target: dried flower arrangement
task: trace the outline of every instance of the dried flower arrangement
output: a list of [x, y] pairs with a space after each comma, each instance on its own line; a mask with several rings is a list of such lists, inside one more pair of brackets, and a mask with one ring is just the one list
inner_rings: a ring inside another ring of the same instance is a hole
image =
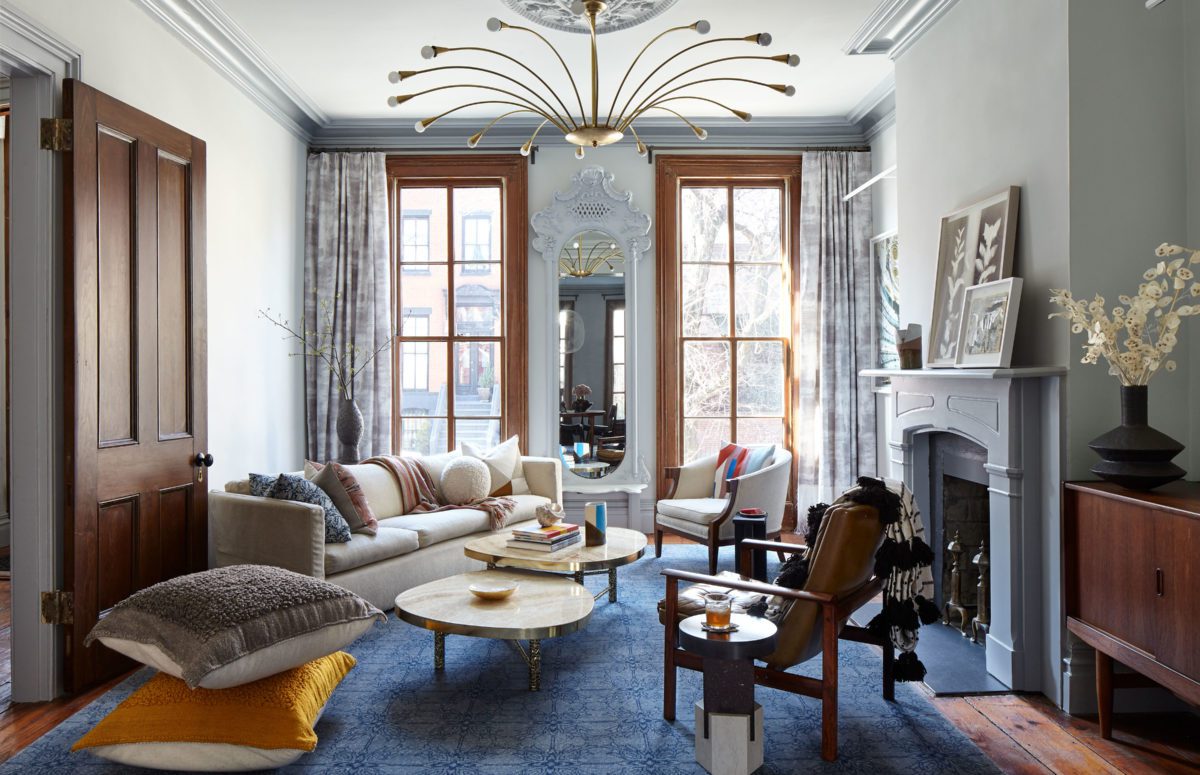
[[[1050, 300], [1065, 309], [1048, 316], [1065, 318], [1072, 323], [1072, 333], [1086, 333], [1088, 338], [1081, 363], [1096, 364], [1102, 355], [1109, 364], [1109, 374], [1117, 377], [1123, 386], [1146, 385], [1159, 370], [1174, 371], [1177, 363], [1168, 358], [1176, 345], [1178, 331], [1183, 317], [1200, 315], [1200, 282], [1194, 282], [1195, 274], [1187, 265], [1200, 264], [1200, 250], [1164, 243], [1154, 251], [1161, 260], [1145, 272], [1136, 296], [1120, 295], [1119, 300], [1122, 305], [1107, 311], [1105, 298], [1097, 294], [1090, 302], [1075, 299], [1067, 289], [1053, 289]], [[1192, 303], [1179, 304], [1190, 299]]]
[[591, 395], [592, 391], [590, 387], [585, 384], [578, 384], [573, 389], [572, 393], [575, 399], [586, 399]]

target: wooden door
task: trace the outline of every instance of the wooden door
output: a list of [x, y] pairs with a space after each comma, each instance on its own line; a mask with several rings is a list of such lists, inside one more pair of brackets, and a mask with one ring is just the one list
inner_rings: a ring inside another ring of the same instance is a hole
[[68, 691], [78, 691], [126, 668], [130, 663], [99, 644], [84, 648], [83, 638], [108, 609], [135, 591], [171, 577], [203, 569], [207, 566], [206, 484], [204, 480], [206, 443], [205, 228], [205, 143], [75, 80], [64, 82], [64, 113], [73, 121], [71, 146], [65, 166], [66, 251], [65, 410], [67, 500], [64, 565], [65, 591], [73, 596], [73, 623], [66, 626], [65, 680]]
[[1200, 681], [1200, 642], [1193, 627], [1200, 619], [1200, 558], [1196, 557], [1200, 544], [1200, 518], [1173, 513], [1147, 511], [1146, 518], [1154, 520], [1156, 547], [1154, 567], [1146, 569], [1156, 575], [1156, 588], [1153, 600], [1155, 641], [1154, 654], [1159, 661], [1195, 681]]

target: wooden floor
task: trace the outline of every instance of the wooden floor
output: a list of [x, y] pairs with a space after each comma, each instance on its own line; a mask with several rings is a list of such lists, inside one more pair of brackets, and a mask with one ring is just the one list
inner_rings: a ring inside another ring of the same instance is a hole
[[[1200, 718], [1192, 714], [1116, 715], [1113, 741], [1101, 740], [1095, 719], [1068, 716], [1040, 695], [998, 695], [962, 698], [937, 698], [930, 695], [930, 702], [952, 723], [970, 738], [1003, 772], [1023, 775], [1117, 773], [1136, 775], [1155, 773], [1200, 773]], [[119, 677], [85, 694], [46, 703], [11, 704], [9, 687], [10, 581], [0, 579], [0, 762], [4, 761], [124, 679]], [[683, 543], [683, 539], [667, 535], [664, 543]], [[798, 536], [784, 539], [800, 543]]]

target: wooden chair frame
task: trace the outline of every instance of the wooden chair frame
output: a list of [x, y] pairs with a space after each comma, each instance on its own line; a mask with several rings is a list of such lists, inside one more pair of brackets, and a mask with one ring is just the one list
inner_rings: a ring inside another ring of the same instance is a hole
[[[837, 757], [838, 665], [838, 639], [875, 645], [882, 649], [882, 693], [885, 700], [894, 702], [894, 648], [889, 638], [881, 638], [865, 628], [846, 623], [839, 634], [836, 625], [882, 591], [882, 579], [873, 578], [850, 593], [840, 596], [796, 590], [750, 580], [735, 580], [669, 569], [662, 572], [666, 579], [664, 655], [664, 720], [674, 721], [676, 709], [676, 669], [681, 667], [702, 672], [702, 658], [679, 647], [677, 621], [679, 582], [706, 583], [767, 595], [775, 595], [797, 601], [810, 601], [820, 605], [822, 636], [822, 677], [818, 679], [760, 666], [755, 667], [755, 684], [819, 699], [822, 703], [821, 756], [825, 761], [835, 761]], [[739, 545], [742, 567], [749, 567], [749, 553], [756, 549], [772, 550], [782, 554], [802, 551], [803, 546], [747, 539]]]
[[[737, 541], [732, 537], [724, 539], [720, 537], [721, 527], [735, 515], [734, 506], [739, 479], [727, 479], [728, 495], [726, 507], [722, 514], [708, 526], [708, 534], [706, 539], [701, 539], [695, 535], [666, 526], [660, 525], [656, 518], [654, 537], [656, 558], [661, 558], [664, 533], [672, 534], [692, 542], [705, 544], [708, 550], [709, 574], [716, 575], [720, 547], [734, 545]], [[664, 476], [670, 483], [670, 489], [663, 501], [674, 498], [678, 486], [681, 469], [679, 466], [664, 467]], [[778, 539], [783, 531], [774, 531], [765, 535], [765, 539]], [[786, 559], [782, 551], [776, 551], [778, 558], [782, 563]]]

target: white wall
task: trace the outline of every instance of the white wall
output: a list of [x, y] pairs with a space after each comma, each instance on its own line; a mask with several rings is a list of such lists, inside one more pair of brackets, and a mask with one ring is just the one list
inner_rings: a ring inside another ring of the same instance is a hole
[[[1152, 11], [1123, 0], [1071, 0], [1069, 29], [1070, 109], [1070, 288], [1078, 298], [1100, 293], [1114, 306], [1119, 294], [1135, 294], [1145, 269], [1157, 260], [1153, 249], [1163, 241], [1187, 244], [1187, 169], [1185, 162], [1184, 50], [1195, 41], [1183, 34], [1183, 3], [1166, 3]], [[1067, 382], [1069, 478], [1092, 478], [1088, 470], [1096, 458], [1086, 447], [1087, 442], [1119, 423], [1119, 388], [1104, 366], [1084, 366], [1077, 363], [1083, 336], [1072, 338], [1072, 372]], [[1187, 346], [1200, 336], [1200, 324], [1186, 319], [1176, 373], [1157, 373], [1150, 386], [1150, 423], [1189, 444], [1179, 413], [1187, 414], [1190, 362]], [[1193, 444], [1175, 460], [1194, 478], [1200, 477], [1200, 450]], [[1200, 421], [1193, 405], [1192, 422]], [[1062, 320], [1050, 323], [1064, 329]]]
[[[898, 223], [898, 182], [896, 178], [879, 180], [871, 189], [873, 213], [873, 236], [896, 230]], [[895, 123], [879, 131], [870, 141], [872, 160], [872, 176], [897, 163], [897, 129]]]
[[298, 320], [302, 290], [303, 216], [305, 144], [269, 117], [195, 53], [180, 42], [130, 0], [4, 0], [82, 51], [84, 82], [200, 138], [207, 142], [209, 449], [217, 460], [208, 482], [219, 487], [226, 479], [243, 476], [249, 470], [294, 470], [302, 461], [304, 442], [302, 364], [287, 355], [289, 349], [266, 323], [256, 318], [256, 309], [268, 306]]

